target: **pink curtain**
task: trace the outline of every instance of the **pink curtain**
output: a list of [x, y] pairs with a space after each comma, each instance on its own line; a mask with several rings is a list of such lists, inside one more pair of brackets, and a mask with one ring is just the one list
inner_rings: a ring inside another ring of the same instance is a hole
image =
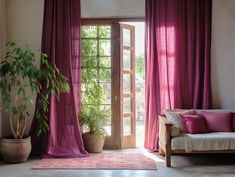
[[145, 59], [146, 69], [146, 112], [145, 147], [153, 151], [158, 150], [158, 114], [162, 114], [164, 109], [183, 108], [209, 108], [211, 105], [211, 92], [210, 69], [211, 18], [211, 0], [146, 0], [146, 55]]
[[43, 37], [42, 35], [42, 51], [46, 53], [50, 61], [56, 64], [61, 72], [68, 77], [70, 86], [70, 93], [62, 94], [60, 97], [60, 101], [58, 102], [55, 97], [51, 96], [50, 100], [49, 117], [49, 126], [50, 130], [45, 140], [46, 148], [44, 148], [44, 155], [52, 157], [80, 157], [88, 155], [84, 149], [77, 113], [80, 103], [80, 27], [81, 18], [80, 11], [80, 0], [46, 0], [44, 8]]
[[211, 88], [211, 26], [212, 4], [212, 0], [193, 0], [189, 1], [185, 0], [177, 0], [181, 3], [177, 3], [177, 18], [176, 35], [176, 56], [175, 61], [176, 65], [175, 70], [175, 99], [174, 103], [176, 108], [211, 108], [212, 103]]

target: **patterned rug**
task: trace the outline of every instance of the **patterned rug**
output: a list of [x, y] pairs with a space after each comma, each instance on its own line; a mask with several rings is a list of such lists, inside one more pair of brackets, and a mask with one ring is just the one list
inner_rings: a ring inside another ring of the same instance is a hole
[[148, 157], [141, 153], [128, 153], [130, 154], [124, 153], [98, 153], [96, 154], [90, 154], [88, 157], [80, 158], [58, 159], [60, 158], [53, 159], [49, 159], [47, 158], [39, 160], [33, 167], [32, 169], [118, 169], [139, 170], [156, 170], [156, 161]]

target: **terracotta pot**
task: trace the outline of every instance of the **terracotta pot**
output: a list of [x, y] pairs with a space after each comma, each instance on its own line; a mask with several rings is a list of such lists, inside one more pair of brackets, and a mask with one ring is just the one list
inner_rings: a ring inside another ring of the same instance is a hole
[[105, 138], [105, 136], [103, 135], [96, 135], [89, 133], [85, 133], [84, 135], [83, 133], [83, 138], [85, 150], [91, 153], [95, 153], [102, 152], [104, 144]]
[[31, 151], [31, 137], [27, 137], [29, 138], [17, 139], [10, 139], [4, 138], [0, 139], [0, 151], [4, 161], [10, 163], [18, 163], [25, 162], [28, 158]]

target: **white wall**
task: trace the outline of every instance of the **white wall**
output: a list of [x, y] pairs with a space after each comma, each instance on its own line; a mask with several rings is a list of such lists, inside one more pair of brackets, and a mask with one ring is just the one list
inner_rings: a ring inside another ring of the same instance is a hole
[[218, 108], [222, 108], [233, 109], [235, 108], [235, 8], [235, 0], [213, 0], [213, 5], [212, 12], [213, 10], [212, 19], [212, 87], [213, 103], [214, 107]]
[[81, 0], [81, 16], [84, 18], [95, 18], [120, 17], [118, 18], [127, 17], [144, 17], [145, 15], [145, 0]]
[[17, 42], [17, 44], [24, 46], [27, 44], [30, 48], [36, 52], [40, 51], [41, 45], [41, 36], [42, 30], [43, 14], [43, 10], [44, 0], [11, 0], [7, 0], [7, 41], [12, 41], [12, 40]]
[[[15, 41], [19, 45], [23, 47], [27, 46], [31, 49], [36, 53], [38, 53], [37, 57], [39, 57], [39, 51], [41, 47], [42, 26], [43, 18], [43, 10], [44, 0], [6, 0], [6, 41]], [[8, 120], [5, 115], [3, 115], [2, 130], [4, 136], [10, 134], [9, 130], [9, 125]], [[30, 107], [29, 111], [31, 119], [29, 119], [26, 130], [27, 134], [32, 120], [35, 105], [34, 104]], [[35, 100], [36, 94], [31, 94], [32, 99]], [[40, 59], [38, 59], [36, 64], [39, 64]]]

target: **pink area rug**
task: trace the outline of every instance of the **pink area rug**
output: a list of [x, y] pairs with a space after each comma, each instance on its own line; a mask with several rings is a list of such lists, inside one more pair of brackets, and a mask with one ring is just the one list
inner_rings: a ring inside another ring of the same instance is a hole
[[156, 161], [140, 153], [133, 153], [129, 154], [125, 153], [99, 153], [97, 154], [91, 154], [87, 157], [79, 158], [59, 159], [61, 158], [49, 159], [47, 158], [39, 160], [33, 167], [32, 169], [118, 169], [139, 170], [156, 170]]

